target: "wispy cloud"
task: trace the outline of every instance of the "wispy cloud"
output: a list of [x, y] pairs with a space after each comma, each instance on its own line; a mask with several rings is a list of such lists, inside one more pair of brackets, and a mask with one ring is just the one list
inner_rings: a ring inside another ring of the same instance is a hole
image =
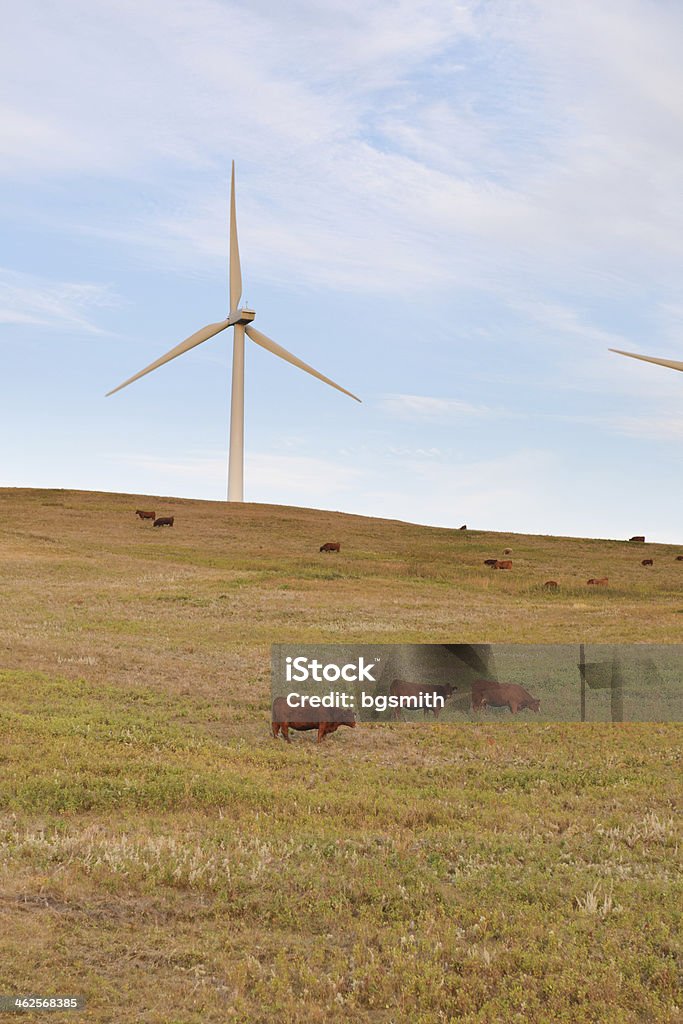
[[478, 417], [495, 418], [520, 415], [504, 410], [458, 400], [431, 396], [404, 394], [390, 394], [381, 399], [379, 404], [382, 411], [394, 416], [405, 419], [444, 421], [458, 419], [462, 417]]
[[120, 301], [108, 287], [97, 284], [66, 282], [57, 282], [14, 272], [0, 268], [0, 323], [16, 325], [28, 325], [60, 330], [64, 329], [77, 330], [94, 334], [106, 333], [91, 317], [96, 310], [118, 305]]

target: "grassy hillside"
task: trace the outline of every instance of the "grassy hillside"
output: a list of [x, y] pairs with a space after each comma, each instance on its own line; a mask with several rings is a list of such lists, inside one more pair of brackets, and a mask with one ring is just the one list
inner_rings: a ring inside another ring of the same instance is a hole
[[[683, 637], [683, 564], [669, 546], [440, 530], [320, 511], [78, 492], [0, 490], [0, 726], [0, 993], [86, 994], [89, 1020], [127, 1022], [271, 1021], [452, 1022], [670, 1022], [681, 1018], [676, 958], [682, 899], [674, 805], [680, 790], [680, 728], [673, 725], [366, 725], [338, 732], [318, 749], [307, 734], [286, 747], [269, 736], [269, 644], [278, 641], [681, 641]], [[133, 517], [136, 506], [176, 516], [174, 529], [155, 529]], [[512, 547], [513, 572], [492, 572], [481, 563]], [[340, 555], [318, 553], [326, 540], [341, 541]], [[608, 590], [588, 588], [586, 579], [606, 574]], [[560, 582], [558, 594], [542, 590], [550, 577]]]

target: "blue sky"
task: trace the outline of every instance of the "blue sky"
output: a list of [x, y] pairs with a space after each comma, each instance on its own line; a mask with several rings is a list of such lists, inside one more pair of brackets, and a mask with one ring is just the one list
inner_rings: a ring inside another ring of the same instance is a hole
[[230, 334], [224, 333], [109, 399], [103, 394], [198, 328], [227, 315], [227, 228], [230, 160], [236, 159], [238, 215], [245, 298], [257, 309], [256, 327], [364, 399], [362, 407], [249, 343], [247, 347], [246, 500], [321, 507], [438, 525], [617, 538], [643, 532], [652, 540], [683, 542], [683, 374], [609, 354], [608, 346], [683, 358], [683, 116], [683, 7], [667, 0], [578, 0], [574, 3], [428, 0], [344, 0], [230, 3], [217, 0], [63, 0], [11, 5], [3, 27], [0, 102], [0, 351], [2, 359], [0, 423], [5, 438], [0, 485], [85, 488], [221, 499], [226, 487]]

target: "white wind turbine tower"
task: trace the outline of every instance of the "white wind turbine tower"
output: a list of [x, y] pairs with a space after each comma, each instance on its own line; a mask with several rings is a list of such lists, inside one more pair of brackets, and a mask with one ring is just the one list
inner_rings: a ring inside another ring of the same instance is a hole
[[244, 379], [245, 333], [253, 342], [359, 402], [359, 398], [331, 380], [251, 326], [256, 314], [253, 310], [238, 307], [242, 292], [242, 283], [237, 234], [235, 196], [235, 169], [232, 161], [230, 216], [230, 254], [229, 277], [230, 311], [226, 320], [203, 327], [145, 368], [109, 392], [108, 396], [124, 388], [138, 379], [202, 343], [230, 326], [234, 328], [228, 476], [228, 501], [243, 502], [244, 426]]

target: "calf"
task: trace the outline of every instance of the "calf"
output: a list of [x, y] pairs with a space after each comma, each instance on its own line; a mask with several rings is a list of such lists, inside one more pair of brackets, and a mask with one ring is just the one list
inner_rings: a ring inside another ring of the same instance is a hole
[[317, 743], [321, 743], [327, 734], [335, 732], [342, 723], [354, 729], [356, 724], [355, 715], [353, 711], [345, 709], [305, 708], [293, 708], [288, 706], [286, 698], [279, 697], [274, 700], [272, 707], [272, 731], [275, 739], [280, 731], [287, 743], [291, 742], [289, 738], [289, 729], [300, 731], [317, 730]]
[[154, 520], [153, 527], [161, 527], [166, 526], [173, 527], [174, 523], [174, 517], [173, 516], [169, 517], [161, 517]]
[[508, 684], [482, 679], [473, 680], [471, 691], [472, 697], [472, 710], [477, 711], [488, 706], [499, 707], [508, 707], [512, 714], [526, 708], [535, 712], [539, 712], [540, 706], [540, 699], [535, 698], [520, 685], [512, 683]]
[[467, 529], [467, 525], [465, 524], [458, 529], [462, 530], [466, 530]]
[[653, 563], [653, 559], [645, 559], [641, 561], [641, 565], [644, 566], [653, 566], [654, 562]]
[[554, 580], [549, 580], [544, 583], [544, 588], [551, 590], [558, 590], [559, 586], [558, 582]]
[[506, 548], [505, 550], [504, 548], [503, 554], [507, 556], [512, 554], [512, 549], [508, 548]]
[[499, 570], [508, 570], [512, 569], [512, 560], [496, 560], [492, 568]]
[[143, 520], [154, 519], [157, 517], [154, 511], [136, 510], [136, 516]]
[[338, 541], [337, 543], [327, 542], [320, 547], [320, 552], [340, 552], [340, 544]]
[[[395, 678], [391, 684], [389, 690], [390, 697], [409, 697], [416, 698], [416, 705], [421, 695], [429, 695], [442, 698], [444, 702], [452, 695], [456, 688], [452, 684], [413, 683]], [[423, 708], [424, 715], [431, 710], [436, 718], [443, 708], [435, 706], [431, 708]], [[396, 719], [400, 719], [400, 707], [395, 707], [392, 715]]]
[[608, 577], [601, 578], [591, 578], [587, 580], [587, 585], [605, 586], [609, 585], [608, 584]]

